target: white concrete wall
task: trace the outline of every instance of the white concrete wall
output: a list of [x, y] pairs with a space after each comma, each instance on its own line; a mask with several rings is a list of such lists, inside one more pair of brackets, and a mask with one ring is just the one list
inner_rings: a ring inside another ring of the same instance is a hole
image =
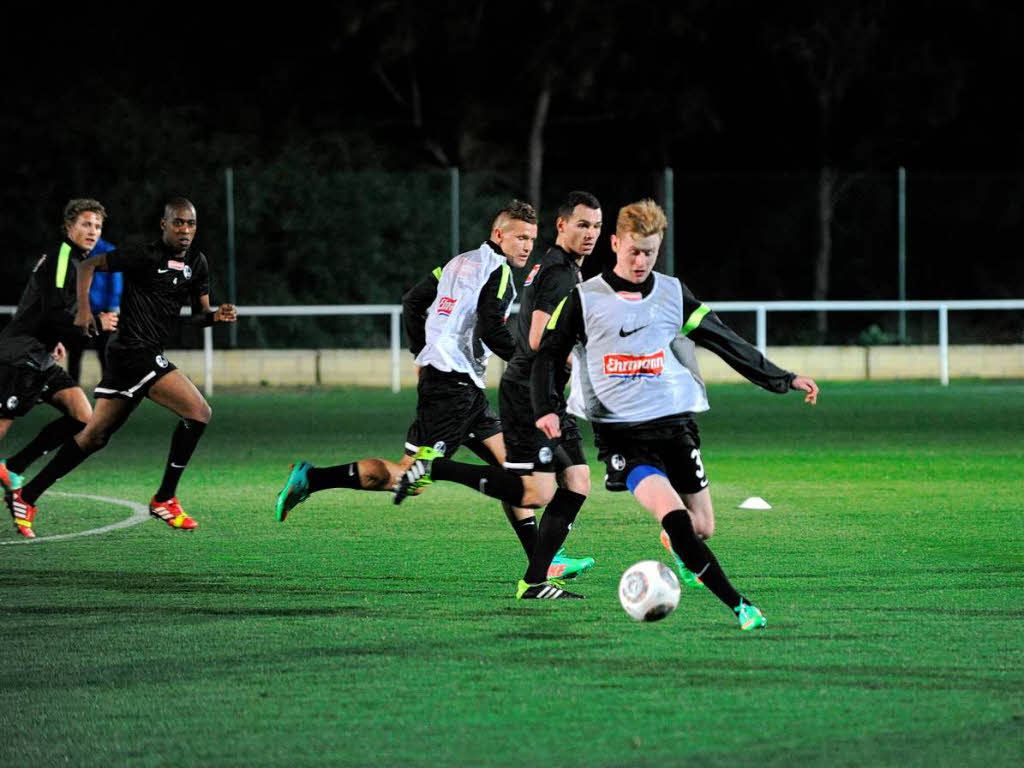
[[[341, 385], [390, 387], [391, 381], [391, 358], [389, 350], [214, 350], [214, 379], [216, 387]], [[768, 350], [768, 358], [782, 367], [824, 380], [939, 378], [939, 355], [937, 346], [886, 347], [775, 347]], [[1024, 378], [1024, 345], [958, 345], [949, 348], [950, 377]], [[711, 353], [698, 348], [698, 360], [706, 381], [741, 381], [742, 377]], [[191, 379], [202, 387], [204, 375], [202, 350], [171, 351], [166, 354]], [[99, 380], [99, 367], [95, 352], [87, 351], [83, 366], [82, 382], [88, 388]], [[415, 387], [415, 374], [411, 356], [403, 350], [401, 379], [402, 387]], [[488, 383], [496, 387], [503, 369], [502, 361], [494, 358], [489, 368]]]

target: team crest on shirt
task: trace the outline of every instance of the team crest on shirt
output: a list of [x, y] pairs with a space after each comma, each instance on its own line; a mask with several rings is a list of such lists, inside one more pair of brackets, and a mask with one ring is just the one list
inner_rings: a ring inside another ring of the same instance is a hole
[[181, 272], [185, 280], [191, 279], [192, 274], [192, 268], [182, 261], [178, 260], [168, 260], [167, 264], [167, 268]]
[[664, 349], [648, 355], [610, 354], [603, 357], [605, 375], [612, 378], [653, 378], [658, 377], [663, 373], [665, 360]]
[[541, 267], [541, 264], [536, 264], [529, 273], [524, 282], [524, 286], [530, 286]]
[[447, 297], [441, 297], [437, 310], [438, 314], [444, 316], [450, 316], [457, 302], [457, 298]]
[[169, 364], [167, 359], [162, 355], [157, 355], [155, 358], [155, 363], [161, 368], [166, 368]]
[[11, 411], [15, 410], [19, 404], [19, 400], [17, 396], [12, 395], [7, 399], [6, 404], [7, 409]]

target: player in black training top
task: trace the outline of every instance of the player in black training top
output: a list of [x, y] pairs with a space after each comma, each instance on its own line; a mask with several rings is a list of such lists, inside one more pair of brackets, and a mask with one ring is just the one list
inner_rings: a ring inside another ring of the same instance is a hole
[[[43, 255], [36, 264], [13, 318], [0, 334], [0, 440], [7, 433], [14, 419], [24, 415], [39, 402], [47, 402], [63, 414], [44, 428], [31, 442], [10, 458], [0, 460], [0, 483], [6, 500], [23, 485], [22, 475], [31, 463], [47, 452], [58, 447], [83, 428], [92, 414], [92, 408], [84, 392], [58, 363], [65, 354], [64, 342], [72, 343], [78, 334], [73, 322], [76, 311], [76, 285], [77, 265], [94, 246], [100, 235], [106, 215], [103, 205], [94, 199], [73, 199], [65, 205], [63, 225], [64, 239], [52, 254]], [[11, 507], [16, 531], [27, 538], [35, 537], [33, 530], [34, 514]], [[108, 331], [117, 325], [117, 315], [102, 312], [97, 321]]]
[[150, 514], [179, 529], [195, 529], [198, 523], [183, 511], [175, 496], [177, 484], [213, 412], [196, 387], [164, 356], [163, 347], [183, 306], [192, 305], [192, 324], [207, 326], [215, 322], [235, 322], [236, 307], [226, 303], [215, 309], [210, 306], [208, 265], [203, 253], [190, 249], [196, 232], [196, 208], [189, 200], [177, 196], [166, 203], [161, 223], [162, 239], [131, 250], [92, 257], [80, 263], [77, 285], [78, 311], [74, 324], [90, 336], [96, 329], [89, 311], [88, 296], [93, 272], [97, 269], [124, 272], [124, 287], [119, 328], [107, 346], [107, 371], [94, 393], [97, 400], [95, 413], [84, 429], [64, 444], [54, 459], [13, 497], [13, 504], [35, 514], [35, 501], [54, 482], [79, 465], [87, 456], [103, 448], [145, 396], [174, 412], [181, 420], [174, 433], [162, 483], [149, 504]]
[[[499, 404], [507, 453], [506, 468], [522, 477], [524, 486], [535, 484], [542, 499], [548, 500], [523, 581], [528, 587], [537, 585], [549, 578], [572, 577], [589, 569], [594, 563], [593, 558], [569, 558], [561, 548], [590, 490], [590, 474], [576, 421], [561, 408], [562, 434], [561, 439], [549, 440], [534, 424], [530, 395], [530, 379], [533, 362], [544, 330], [556, 308], [580, 280], [580, 268], [584, 259], [592, 253], [601, 232], [602, 214], [599, 200], [588, 192], [572, 191], [558, 208], [556, 222], [556, 243], [528, 273], [514, 327], [516, 350], [501, 380], [499, 392]], [[536, 525], [532, 511], [516, 507], [517, 529]]]

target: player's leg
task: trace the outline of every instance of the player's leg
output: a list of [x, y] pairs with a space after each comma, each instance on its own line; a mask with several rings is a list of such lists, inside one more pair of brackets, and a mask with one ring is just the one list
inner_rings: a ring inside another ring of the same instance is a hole
[[171, 527], [190, 530], [198, 526], [195, 520], [185, 513], [176, 499], [177, 486], [212, 416], [212, 409], [194, 384], [177, 369], [159, 378], [149, 389], [147, 395], [151, 400], [176, 414], [180, 419], [172, 436], [170, 448], [161, 483], [150, 503], [150, 514], [163, 520]]
[[[14, 473], [8, 468], [6, 459], [0, 459], [0, 486], [5, 496], [12, 490], [22, 487], [23, 479], [20, 474]], [[4, 438], [13, 423], [13, 419], [9, 418], [0, 417], [0, 441]]]
[[80, 465], [88, 456], [104, 447], [111, 436], [124, 422], [136, 406], [133, 402], [122, 400], [98, 400], [92, 416], [84, 428], [63, 444], [57, 453], [35, 477], [18, 490], [12, 491], [8, 498], [8, 505], [14, 517], [31, 521], [37, 513], [36, 503], [39, 497], [58, 480]]
[[712, 552], [695, 530], [693, 518], [669, 480], [663, 468], [650, 464], [635, 464], [627, 475], [627, 484], [636, 499], [658, 519], [670, 539], [672, 550], [679, 555], [686, 567], [700, 578], [712, 593], [733, 610], [739, 619], [741, 629], [748, 630], [763, 627], [766, 622], [760, 611], [736, 591]]
[[574, 578], [589, 571], [596, 563], [593, 557], [571, 557], [566, 553], [564, 545], [578, 514], [590, 492], [590, 474], [580, 447], [567, 453], [566, 448], [573, 447], [564, 443], [556, 447], [556, 457], [565, 457], [563, 461], [556, 461], [558, 485], [551, 501], [546, 507], [541, 521], [536, 550], [531, 557], [527, 575], [534, 579], [538, 573], [546, 573], [547, 578]]
[[473, 397], [467, 387], [459, 386], [430, 367], [423, 369], [418, 384], [417, 418], [409, 428], [406, 443], [406, 455], [396, 463], [375, 457], [326, 467], [316, 467], [310, 461], [298, 460], [292, 464], [284, 486], [277, 496], [276, 511], [277, 520], [283, 522], [294, 507], [308, 499], [311, 494], [327, 489], [343, 489], [377, 491], [391, 491], [402, 475], [413, 464], [413, 456], [422, 444], [442, 446], [442, 453], [450, 444], [456, 450], [465, 432], [465, 417], [467, 397]]
[[60, 417], [46, 425], [35, 437], [18, 452], [10, 457], [6, 462], [8, 471], [22, 475], [32, 463], [45, 454], [58, 448], [74, 435], [83, 429], [92, 416], [92, 408], [83, 390], [77, 386], [71, 386], [70, 377], [60, 368], [60, 376], [67, 379], [66, 385], [49, 394], [44, 394], [44, 399], [61, 413]]

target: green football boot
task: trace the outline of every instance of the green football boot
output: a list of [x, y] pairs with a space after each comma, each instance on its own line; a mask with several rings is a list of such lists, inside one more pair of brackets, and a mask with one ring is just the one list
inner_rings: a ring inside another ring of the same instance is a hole
[[6, 459], [0, 459], [0, 485], [4, 490], [4, 494], [21, 488], [24, 484], [24, 480], [23, 476], [18, 474], [7, 468], [6, 463]]
[[761, 611], [755, 606], [746, 602], [741, 599], [741, 604], [733, 609], [738, 618], [740, 629], [744, 631], [748, 631], [765, 627], [767, 622], [765, 617]]
[[431, 476], [432, 461], [438, 458], [442, 458], [444, 454], [429, 447], [424, 446], [419, 448], [414, 457], [414, 462], [401, 476], [393, 489], [394, 496], [393, 503], [397, 505], [401, 504], [407, 496], [416, 495], [433, 482]]
[[566, 555], [564, 546], [557, 551], [548, 569], [548, 580], [557, 579], [573, 579], [587, 572], [596, 564], [593, 557], [574, 558]]
[[516, 600], [533, 599], [585, 599], [582, 595], [565, 590], [554, 580], [546, 581], [539, 584], [529, 584], [524, 580], [520, 580], [517, 585]]
[[310, 491], [306, 473], [314, 466], [306, 461], [299, 461], [291, 465], [288, 478], [277, 499], [276, 512], [277, 521], [283, 522], [291, 510], [310, 496]]
[[698, 576], [684, 566], [682, 561], [672, 548], [667, 532], [662, 530], [660, 538], [661, 543], [673, 556], [681, 584], [689, 588], [696, 589], [706, 588], [704, 584]]

